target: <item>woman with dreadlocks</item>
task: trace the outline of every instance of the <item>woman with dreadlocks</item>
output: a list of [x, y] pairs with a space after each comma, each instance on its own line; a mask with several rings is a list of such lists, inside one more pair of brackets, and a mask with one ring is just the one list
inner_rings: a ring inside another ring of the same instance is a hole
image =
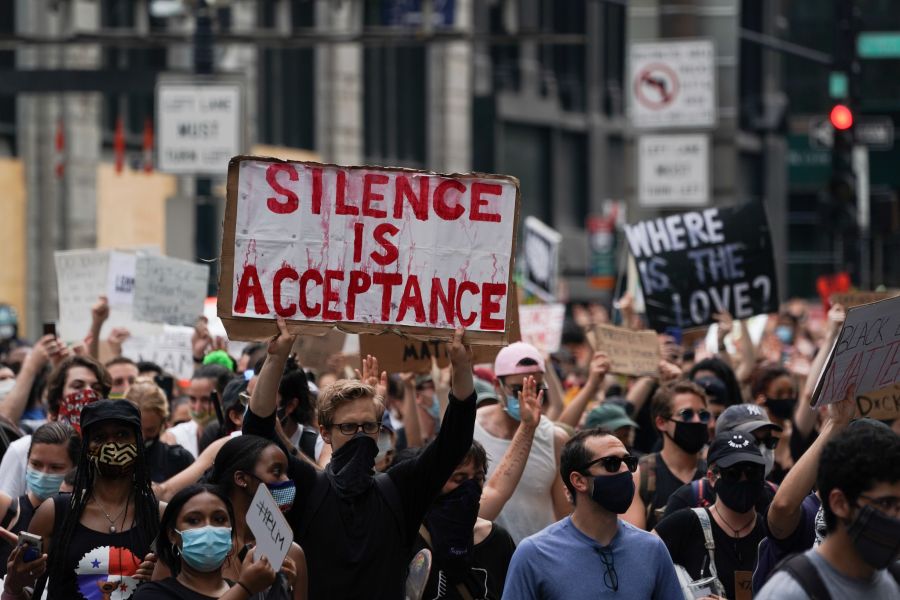
[[130, 599], [143, 576], [137, 571], [159, 529], [161, 506], [152, 492], [144, 454], [140, 411], [130, 402], [123, 400], [102, 400], [85, 406], [81, 414], [82, 448], [71, 499], [67, 496], [55, 496], [40, 506], [31, 523], [30, 532], [41, 536], [48, 556], [47, 577], [41, 577], [35, 590], [35, 598], [46, 585], [49, 599], [92, 600], [97, 598], [123, 600]]

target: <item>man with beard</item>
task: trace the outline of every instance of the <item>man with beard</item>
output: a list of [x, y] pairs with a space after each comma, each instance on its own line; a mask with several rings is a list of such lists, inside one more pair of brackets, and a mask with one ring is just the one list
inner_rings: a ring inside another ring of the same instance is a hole
[[822, 500], [826, 530], [825, 538], [819, 546], [788, 559], [764, 586], [757, 597], [761, 600], [796, 600], [840, 598], [864, 598], [868, 600], [886, 600], [900, 597], [900, 491], [900, 437], [883, 424], [858, 422], [828, 442], [821, 453], [816, 484]]
[[[415, 459], [397, 465], [384, 474], [376, 475], [373, 467], [378, 450], [377, 437], [385, 407], [374, 388], [358, 381], [340, 380], [322, 390], [318, 400], [320, 434], [333, 451], [332, 460], [322, 473], [310, 464], [289, 456], [288, 474], [295, 481], [297, 492], [294, 503], [286, 516], [307, 558], [310, 599], [395, 599], [403, 596], [403, 587], [415, 537], [422, 520], [449, 477], [471, 447], [475, 415], [475, 395], [469, 350], [462, 344], [463, 330], [458, 328], [449, 347], [452, 369], [450, 399], [438, 437]], [[243, 432], [274, 440], [276, 397], [284, 366], [294, 342], [283, 320], [278, 318], [279, 335], [269, 343], [268, 354], [244, 419]]]
[[706, 464], [701, 458], [701, 452], [709, 438], [707, 427], [712, 415], [707, 408], [707, 398], [703, 389], [693, 382], [682, 380], [668, 386], [661, 386], [653, 396], [651, 409], [654, 425], [662, 437], [662, 451], [641, 457], [638, 471], [633, 475], [638, 492], [624, 519], [646, 530], [652, 530], [664, 510], [670, 496], [686, 483], [704, 476], [706, 472]]
[[513, 600], [593, 600], [597, 598], [622, 598], [646, 600], [684, 600], [671, 560], [662, 542], [657, 538], [620, 519], [619, 515], [628, 509], [635, 491], [632, 473], [637, 467], [637, 458], [630, 455], [618, 438], [600, 429], [580, 431], [564, 447], [560, 463], [560, 473], [575, 506], [571, 515], [524, 540], [515, 552], [507, 575], [503, 598]]
[[757, 556], [757, 548], [765, 533], [762, 515], [757, 513], [755, 506], [763, 492], [765, 461], [753, 435], [738, 431], [719, 433], [709, 448], [708, 459], [710, 466], [707, 476], [716, 493], [716, 501], [708, 508], [685, 508], [665, 517], [656, 527], [655, 532], [665, 542], [674, 563], [683, 567], [694, 581], [714, 576], [711, 586], [716, 594], [734, 600], [750, 600], [752, 596], [751, 579]]

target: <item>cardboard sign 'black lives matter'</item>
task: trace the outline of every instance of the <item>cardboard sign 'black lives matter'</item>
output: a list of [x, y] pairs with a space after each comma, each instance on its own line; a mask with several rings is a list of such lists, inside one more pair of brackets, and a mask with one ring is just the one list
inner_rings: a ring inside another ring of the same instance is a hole
[[777, 311], [778, 297], [769, 227], [762, 203], [752, 202], [739, 207], [710, 208], [642, 221], [626, 227], [627, 243], [639, 269], [648, 318], [652, 328], [660, 332], [669, 327], [688, 328], [708, 325], [714, 321], [713, 315], [726, 310], [738, 319]]

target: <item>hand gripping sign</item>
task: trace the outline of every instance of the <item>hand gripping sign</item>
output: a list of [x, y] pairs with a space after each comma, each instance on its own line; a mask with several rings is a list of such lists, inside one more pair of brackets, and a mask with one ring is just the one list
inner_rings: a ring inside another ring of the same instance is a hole
[[511, 288], [519, 198], [518, 181], [513, 177], [475, 174], [445, 175], [395, 168], [351, 167], [238, 156], [229, 164], [228, 191], [217, 308], [231, 340], [262, 340], [275, 333], [274, 316], [286, 318], [293, 332], [319, 333], [337, 325], [347, 332], [370, 333], [393, 330], [415, 337], [449, 339], [457, 326], [467, 327], [467, 342], [498, 346], [507, 342], [507, 302]]

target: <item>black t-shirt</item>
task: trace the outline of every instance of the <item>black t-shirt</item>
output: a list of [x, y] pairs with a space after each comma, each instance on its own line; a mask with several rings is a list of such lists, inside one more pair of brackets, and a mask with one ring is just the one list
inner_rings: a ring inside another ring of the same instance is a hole
[[145, 449], [146, 462], [149, 468], [151, 481], [155, 483], [163, 482], [190, 466], [194, 461], [194, 457], [185, 449], [179, 445], [170, 445], [157, 440]]
[[[351, 500], [339, 498], [325, 477], [323, 485], [327, 485], [324, 497], [316, 506], [306, 507], [320, 476], [312, 465], [289, 455], [289, 474], [296, 484], [297, 493], [293, 507], [286, 515], [295, 535], [295, 541], [304, 549], [309, 577], [309, 600], [343, 599], [394, 600], [402, 597], [412, 547], [419, 527], [428, 509], [453, 471], [468, 451], [472, 443], [475, 417], [475, 392], [464, 401], [451, 397], [439, 435], [417, 458], [394, 466], [387, 473], [399, 498], [403, 522], [398, 524], [390, 505], [376, 485]], [[243, 423], [243, 433], [274, 439], [275, 414], [262, 418], [248, 410]], [[307, 509], [313, 511], [306, 519], [308, 526], [301, 531]]]
[[[505, 582], [508, 567], [515, 549], [515, 544], [508, 532], [494, 522], [491, 531], [483, 541], [473, 547], [472, 565], [466, 583], [471, 595], [472, 600], [500, 600]], [[423, 598], [438, 600], [466, 600], [460, 594], [456, 584], [448, 584], [448, 578], [440, 563], [433, 557], [433, 562]], [[423, 538], [419, 534], [413, 549], [415, 553], [428, 546]]]
[[[748, 535], [738, 539], [733, 538], [720, 528], [708, 509], [704, 509], [709, 516], [713, 535], [715, 563], [719, 579], [725, 589], [727, 598], [733, 600], [749, 599], [752, 592], [747, 587], [740, 597], [735, 595], [735, 581], [739, 574], [748, 587], [757, 559], [757, 548], [765, 533], [762, 515], [757, 514], [755, 527]], [[694, 580], [699, 579], [703, 569], [703, 577], [711, 576], [701, 523], [691, 509], [683, 509], [669, 515], [656, 525], [656, 532], [666, 545], [674, 563], [683, 566]]]
[[174, 576], [169, 578], [157, 581], [147, 582], [140, 585], [137, 591], [132, 600], [214, 600], [216, 598], [200, 594], [184, 586]]
[[[686, 484], [672, 473], [659, 453], [656, 453], [655, 457], [656, 469], [655, 490], [651, 498], [651, 503], [653, 510], [650, 511], [647, 520], [647, 529], [652, 530], [657, 522], [656, 509], [664, 509], [667, 505], [669, 498], [681, 487]], [[702, 459], [698, 461], [697, 467], [692, 477], [692, 481], [705, 476], [707, 469], [706, 462]]]
[[[671, 514], [682, 508], [707, 507], [713, 504], [717, 498], [713, 487], [706, 478], [700, 478], [682, 486], [670, 497], [666, 506], [665, 515]], [[761, 514], [765, 514], [777, 490], [778, 486], [767, 481], [764, 485], [763, 493], [756, 505], [756, 510]]]

